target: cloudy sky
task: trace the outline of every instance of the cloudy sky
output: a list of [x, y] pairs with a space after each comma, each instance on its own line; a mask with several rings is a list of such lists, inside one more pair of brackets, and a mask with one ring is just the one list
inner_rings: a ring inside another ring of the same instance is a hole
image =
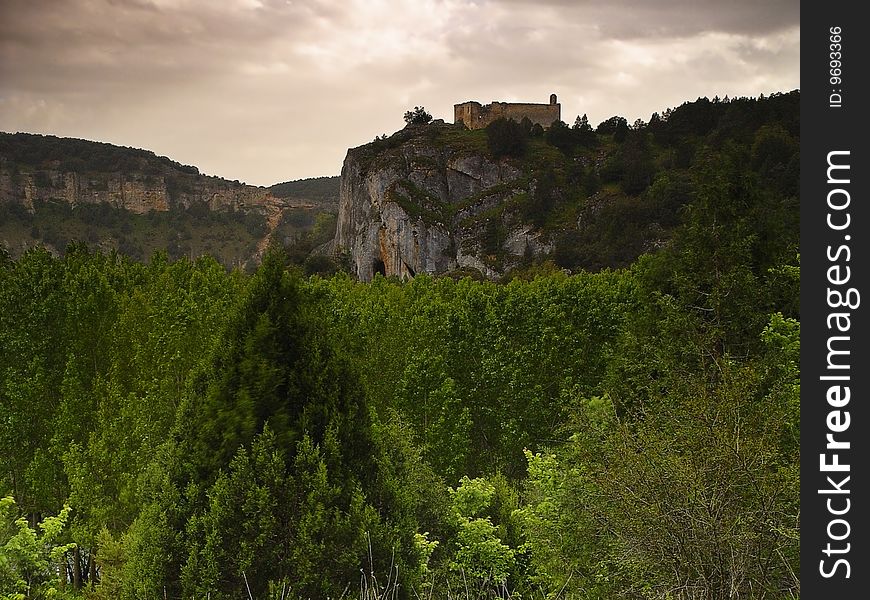
[[469, 100], [547, 102], [551, 92], [558, 94], [564, 122], [586, 112], [593, 125], [617, 113], [631, 121], [702, 96], [754, 96], [799, 88], [799, 0], [0, 0], [0, 129], [71, 136], [149, 149], [218, 176], [264, 185], [299, 178], [338, 174], [347, 149], [403, 127], [403, 111], [421, 104], [436, 118], [452, 121], [454, 103]]

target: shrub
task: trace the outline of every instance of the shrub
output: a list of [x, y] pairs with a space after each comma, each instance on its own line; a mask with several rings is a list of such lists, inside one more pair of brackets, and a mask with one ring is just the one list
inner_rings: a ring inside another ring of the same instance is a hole
[[528, 134], [522, 125], [511, 119], [499, 118], [488, 125], [485, 130], [486, 131], [488, 147], [493, 156], [497, 158], [505, 156], [520, 157], [524, 155], [526, 150]]

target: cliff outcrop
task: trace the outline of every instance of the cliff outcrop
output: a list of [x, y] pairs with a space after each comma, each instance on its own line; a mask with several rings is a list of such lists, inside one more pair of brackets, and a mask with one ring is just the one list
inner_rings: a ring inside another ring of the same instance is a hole
[[336, 210], [337, 198], [337, 177], [285, 182], [269, 189], [201, 174], [198, 169], [143, 150], [84, 140], [20, 133], [0, 133], [0, 216], [5, 215], [5, 223], [0, 222], [0, 244], [16, 256], [36, 244], [61, 253], [69, 242], [85, 240], [102, 249], [114, 248], [142, 260], [155, 250], [168, 249], [170, 256], [212, 254], [228, 265], [257, 264], [272, 240], [297, 236], [313, 223], [317, 214]]
[[419, 273], [438, 274], [453, 271], [476, 271], [489, 278], [496, 278], [529, 256], [551, 252], [552, 246], [535, 227], [523, 222], [521, 206], [534, 196], [535, 182], [516, 161], [489, 157], [482, 132], [468, 132], [460, 126], [435, 123], [423, 126], [410, 126], [388, 138], [349, 150], [342, 167], [338, 220], [334, 247], [336, 251], [349, 253], [354, 273], [363, 281], [370, 281], [375, 273], [406, 278]]
[[26, 168], [0, 156], [0, 203], [20, 203], [32, 211], [36, 202], [64, 202], [73, 207], [84, 204], [104, 204], [136, 214], [143, 214], [153, 211], [167, 211], [172, 208], [185, 209], [200, 205], [214, 211], [251, 212], [267, 215], [274, 209], [290, 205], [287, 201], [274, 197], [268, 189], [246, 185], [218, 178], [189, 173], [167, 171], [155, 173], [151, 170], [118, 172], [64, 170], [60, 161], [50, 161], [35, 168]]

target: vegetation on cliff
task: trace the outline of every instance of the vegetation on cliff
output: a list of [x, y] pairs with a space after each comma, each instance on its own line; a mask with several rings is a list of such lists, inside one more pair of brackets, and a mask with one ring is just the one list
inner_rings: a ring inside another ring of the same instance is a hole
[[340, 179], [337, 175], [329, 177], [319, 177], [302, 179], [275, 184], [269, 187], [270, 192], [275, 196], [281, 198], [297, 198], [301, 200], [307, 200], [315, 204], [324, 204], [334, 208], [339, 193]]
[[[751, 202], [761, 220], [749, 219], [760, 231], [779, 222], [784, 229], [797, 228], [798, 122], [799, 95], [797, 91], [763, 98], [699, 99], [629, 125], [624, 117], [611, 117], [593, 129], [586, 118], [578, 116], [572, 127], [558, 121], [545, 130], [526, 119], [521, 123], [500, 118], [481, 131], [438, 122], [414, 125], [351, 151], [364, 174], [382, 173], [393, 178], [387, 199], [395, 202], [413, 219], [444, 228], [467, 254], [473, 254], [492, 271], [502, 275], [550, 261], [569, 271], [627, 267], [641, 255], [666, 246], [687, 212], [704, 210], [699, 199], [708, 181], [723, 170], [739, 171], [752, 180], [750, 199], [737, 194], [736, 202]], [[451, 170], [462, 157], [478, 158], [516, 170], [517, 176], [509, 181], [486, 182], [486, 172], [462, 172], [482, 182], [483, 189], [470, 194], [451, 190]], [[507, 243], [511, 233], [541, 240], [534, 250]]]
[[0, 156], [11, 163], [11, 168], [47, 169], [55, 167], [64, 172], [101, 172], [142, 173], [148, 176], [171, 174], [184, 175], [200, 175], [199, 169], [195, 166], [183, 165], [164, 156], [159, 156], [150, 151], [79, 139], [24, 133], [0, 133]]

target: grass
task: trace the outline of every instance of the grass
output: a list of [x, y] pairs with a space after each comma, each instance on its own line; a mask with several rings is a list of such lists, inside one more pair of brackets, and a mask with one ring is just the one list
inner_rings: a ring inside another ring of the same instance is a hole
[[473, 130], [469, 130], [456, 126], [446, 126], [439, 129], [437, 136], [435, 138], [436, 143], [441, 146], [446, 146], [458, 152], [478, 155], [489, 156], [489, 151], [486, 133], [484, 129]]

